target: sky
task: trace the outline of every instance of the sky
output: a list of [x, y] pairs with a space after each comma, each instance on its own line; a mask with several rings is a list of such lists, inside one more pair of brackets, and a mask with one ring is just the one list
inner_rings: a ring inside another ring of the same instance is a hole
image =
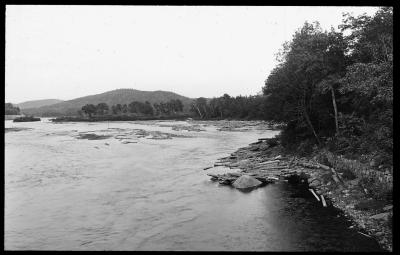
[[5, 96], [6, 102], [19, 103], [30, 100], [51, 99], [69, 100], [79, 97], [101, 93], [120, 88], [130, 88], [149, 91], [159, 90], [170, 91], [192, 98], [203, 97], [217, 97], [227, 93], [232, 96], [245, 95], [254, 95], [261, 92], [264, 82], [277, 63], [275, 57], [285, 41], [291, 41], [293, 34], [306, 22], [319, 21], [323, 29], [336, 28], [342, 22], [342, 12], [348, 12], [358, 15], [364, 13], [371, 15], [377, 11], [378, 7], [326, 7], [220, 6], [76, 6], [6, 5], [6, 31]]

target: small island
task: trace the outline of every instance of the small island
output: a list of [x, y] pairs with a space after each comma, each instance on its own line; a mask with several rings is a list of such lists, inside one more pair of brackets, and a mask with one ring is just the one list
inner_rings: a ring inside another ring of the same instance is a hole
[[12, 121], [15, 122], [27, 122], [40, 121], [41, 119], [37, 117], [29, 116], [23, 116], [21, 117], [16, 118]]

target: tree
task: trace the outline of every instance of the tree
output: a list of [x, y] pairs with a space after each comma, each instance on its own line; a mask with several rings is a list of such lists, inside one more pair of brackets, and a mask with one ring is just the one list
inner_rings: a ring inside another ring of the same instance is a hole
[[15, 107], [12, 103], [5, 103], [5, 115], [18, 115], [20, 114], [20, 110], [19, 107]]
[[102, 115], [103, 115], [108, 112], [109, 108], [109, 106], [105, 103], [100, 103], [96, 106], [96, 110], [97, 114]]
[[97, 109], [96, 110], [96, 106], [92, 104], [86, 104], [86, 105], [82, 107], [82, 111], [90, 116], [88, 117], [91, 118], [93, 113], [94, 114], [95, 114]]
[[199, 98], [198, 97], [192, 105], [192, 107], [191, 111], [196, 112], [202, 120], [204, 118], [207, 113], [206, 106], [207, 106], [207, 102], [206, 98], [202, 97]]
[[122, 105], [120, 104], [115, 104], [117, 105], [113, 105], [111, 109], [112, 109], [112, 113], [118, 115], [116, 114], [120, 114], [122, 111]]
[[[318, 144], [321, 144], [319, 132], [322, 132], [329, 136], [331, 132], [338, 132], [338, 108], [336, 102], [336, 91], [339, 83], [339, 79], [345, 70], [345, 45], [342, 34], [334, 31], [333, 28], [330, 32], [322, 31], [318, 23], [311, 24], [306, 22], [302, 28], [295, 33], [292, 42], [285, 44], [281, 55], [282, 63], [271, 73], [266, 82], [264, 89], [264, 94], [268, 96], [268, 100], [272, 101], [278, 105], [278, 111], [276, 114], [281, 116], [278, 119], [286, 121], [295, 121], [298, 126], [307, 126], [309, 130], [313, 135]], [[330, 96], [331, 106], [326, 103]], [[284, 112], [282, 115], [278, 112]]]

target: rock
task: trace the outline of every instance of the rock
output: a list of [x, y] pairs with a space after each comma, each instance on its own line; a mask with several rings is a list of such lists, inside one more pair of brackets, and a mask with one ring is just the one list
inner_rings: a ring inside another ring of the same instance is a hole
[[320, 180], [316, 179], [314, 179], [310, 184], [309, 182], [309, 186], [312, 187], [317, 187], [321, 185], [321, 184]]
[[392, 209], [393, 207], [393, 205], [388, 205], [383, 208], [384, 211], [388, 211]]
[[355, 209], [362, 210], [380, 209], [381, 208], [385, 205], [385, 203], [384, 201], [374, 200], [363, 200], [355, 205]]
[[370, 217], [371, 219], [382, 220], [388, 220], [389, 216], [389, 213], [387, 212], [383, 213], [382, 213], [374, 215]]
[[354, 179], [348, 182], [352, 185], [355, 186], [357, 186], [359, 183], [360, 179], [359, 178], [355, 178], [357, 179]]
[[261, 182], [255, 178], [248, 175], [243, 175], [237, 179], [233, 184], [234, 187], [238, 189], [243, 189], [256, 187], [262, 184], [262, 182]]

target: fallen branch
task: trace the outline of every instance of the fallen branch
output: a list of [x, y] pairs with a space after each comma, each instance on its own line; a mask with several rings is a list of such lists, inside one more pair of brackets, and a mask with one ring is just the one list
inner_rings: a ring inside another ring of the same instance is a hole
[[317, 166], [318, 166], [323, 169], [328, 170], [332, 169], [328, 166], [318, 163], [317, 162]]
[[315, 197], [318, 201], [320, 201], [319, 197], [317, 195], [314, 191], [313, 189], [309, 189], [309, 190]]
[[278, 163], [281, 161], [279, 160], [273, 160], [271, 161], [266, 161], [258, 163], [258, 165], [264, 165], [269, 164]]
[[357, 232], [367, 237], [371, 238], [372, 237], [368, 235], [358, 231]]
[[323, 207], [327, 207], [327, 205], [323, 195], [321, 195], [321, 199], [322, 201]]
[[256, 166], [252, 168], [255, 169], [261, 169], [272, 170], [279, 169], [277, 170], [282, 169], [288, 169], [287, 166], [270, 166], [272, 167], [264, 166]]
[[292, 157], [292, 158], [288, 166], [290, 168], [292, 165], [295, 159], [295, 157]]

